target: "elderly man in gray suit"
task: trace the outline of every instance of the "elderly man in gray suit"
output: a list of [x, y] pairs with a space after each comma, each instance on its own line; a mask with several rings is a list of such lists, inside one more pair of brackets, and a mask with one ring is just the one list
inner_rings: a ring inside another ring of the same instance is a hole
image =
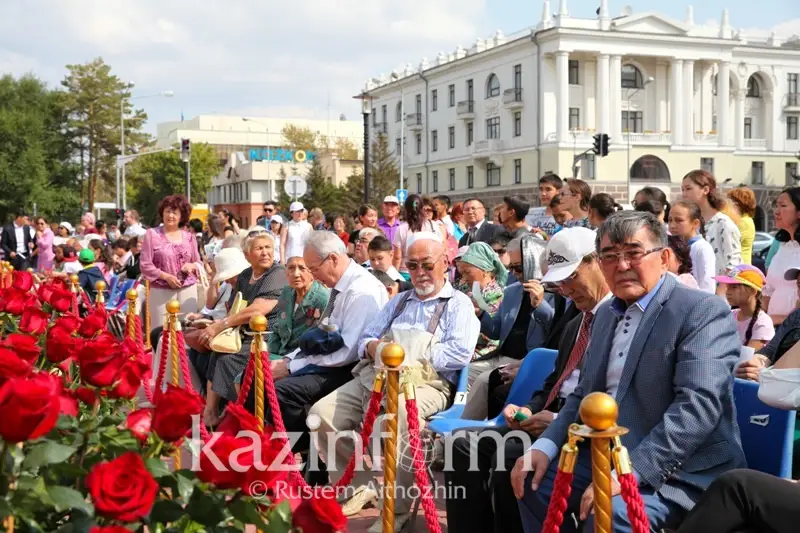
[[[612, 395], [619, 404], [619, 424], [631, 430], [622, 440], [628, 448], [652, 530], [676, 527], [712, 481], [722, 473], [745, 465], [734, 408], [732, 371], [740, 353], [740, 344], [730, 310], [721, 298], [688, 288], [666, 272], [670, 253], [663, 225], [650, 213], [626, 211], [613, 214], [598, 228], [596, 245], [599, 262], [614, 298], [597, 311], [578, 387], [568, 398], [559, 415], [512, 470], [512, 482], [526, 533], [541, 532], [555, 477], [559, 447], [566, 442], [569, 425], [577, 421], [580, 401], [590, 392], [601, 391]], [[568, 510], [587, 526], [582, 531], [593, 531], [590, 447], [581, 447]], [[613, 481], [613, 526], [616, 533], [632, 531], [617, 480]], [[561, 531], [575, 530], [581, 525], [567, 516]], [[558, 267], [551, 268], [543, 281], [560, 281]]]

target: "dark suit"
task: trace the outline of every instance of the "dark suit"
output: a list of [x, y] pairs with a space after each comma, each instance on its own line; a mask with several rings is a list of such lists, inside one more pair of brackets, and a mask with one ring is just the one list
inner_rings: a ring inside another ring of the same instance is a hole
[[30, 245], [32, 242], [34, 249], [36, 244], [35, 234], [32, 235], [31, 227], [27, 225], [23, 226], [24, 243], [25, 251], [24, 258], [18, 254], [13, 258], [11, 258], [11, 253], [17, 253], [18, 246], [15, 225], [12, 223], [3, 228], [2, 235], [0, 239], [0, 246], [4, 253], [6, 258], [16, 270], [25, 270], [31, 266], [31, 259], [32, 249]]
[[[453, 441], [452, 470], [445, 473], [446, 484], [455, 487], [464, 486], [465, 498], [448, 498], [446, 502], [449, 530], [454, 531], [493, 531], [497, 533], [522, 533], [522, 525], [510, 481], [510, 474], [516, 460], [524, 454], [525, 448], [523, 441], [517, 438], [509, 438], [503, 441], [504, 455], [498, 456], [497, 441], [488, 437], [489, 432], [504, 435], [509, 432], [508, 428], [486, 430], [480, 433], [485, 436], [472, 445], [469, 436], [458, 437]], [[563, 330], [555, 370], [545, 381], [543, 390], [535, 392], [528, 406], [534, 414], [543, 410], [545, 401], [564, 370], [581, 325], [582, 313], [570, 321]], [[478, 460], [478, 471], [469, 471], [470, 455], [475, 454]], [[549, 410], [557, 413], [562, 402], [556, 400]]]
[[466, 246], [475, 242], [484, 242], [491, 245], [492, 240], [498, 235], [506, 231], [505, 230], [504, 226], [490, 223], [488, 220], [484, 220], [484, 221], [475, 233], [475, 239], [471, 238], [469, 231], [464, 234], [459, 241], [458, 245], [459, 247]]

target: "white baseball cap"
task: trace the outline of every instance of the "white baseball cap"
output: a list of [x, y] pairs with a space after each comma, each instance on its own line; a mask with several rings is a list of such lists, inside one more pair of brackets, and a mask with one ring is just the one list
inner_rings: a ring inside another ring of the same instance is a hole
[[297, 201], [290, 203], [289, 210], [290, 212], [303, 211], [304, 207], [302, 203]]
[[283, 224], [285, 223], [284, 219], [280, 215], [276, 214], [269, 219], [270, 222], [276, 222], [278, 223]]
[[572, 275], [586, 256], [595, 252], [595, 243], [596, 235], [595, 231], [582, 227], [564, 228], [554, 235], [548, 243], [546, 250], [547, 273], [542, 277], [542, 282], [549, 283], [562, 281]]
[[396, 196], [392, 195], [384, 196], [383, 203], [394, 203], [399, 205], [400, 204], [399, 200]]

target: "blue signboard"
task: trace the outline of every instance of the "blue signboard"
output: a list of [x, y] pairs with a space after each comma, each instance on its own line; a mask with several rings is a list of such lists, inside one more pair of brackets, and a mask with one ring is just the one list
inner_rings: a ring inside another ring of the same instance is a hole
[[408, 190], [406, 189], [397, 189], [395, 195], [399, 201], [401, 205], [404, 204], [407, 199], [408, 195]]
[[296, 150], [281, 148], [251, 148], [248, 153], [248, 159], [251, 161], [268, 161], [296, 163], [312, 162], [316, 157], [316, 153], [303, 150]]

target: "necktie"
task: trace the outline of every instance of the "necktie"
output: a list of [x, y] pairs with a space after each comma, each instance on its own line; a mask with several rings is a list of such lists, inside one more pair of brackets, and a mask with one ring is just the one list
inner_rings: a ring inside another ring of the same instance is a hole
[[544, 405], [545, 410], [558, 396], [560, 389], [563, 384], [570, 376], [577, 367], [588, 345], [590, 336], [590, 327], [594, 315], [590, 312], [586, 312], [581, 325], [575, 342], [568, 358], [567, 363], [562, 374], [550, 392], [547, 400]]
[[474, 226], [468, 229], [468, 244], [475, 242], [476, 235], [477, 231], [477, 226]]
[[321, 317], [321, 320], [330, 316], [332, 312], [334, 307], [335, 301], [340, 291], [334, 288], [331, 291], [328, 302], [324, 311]]

